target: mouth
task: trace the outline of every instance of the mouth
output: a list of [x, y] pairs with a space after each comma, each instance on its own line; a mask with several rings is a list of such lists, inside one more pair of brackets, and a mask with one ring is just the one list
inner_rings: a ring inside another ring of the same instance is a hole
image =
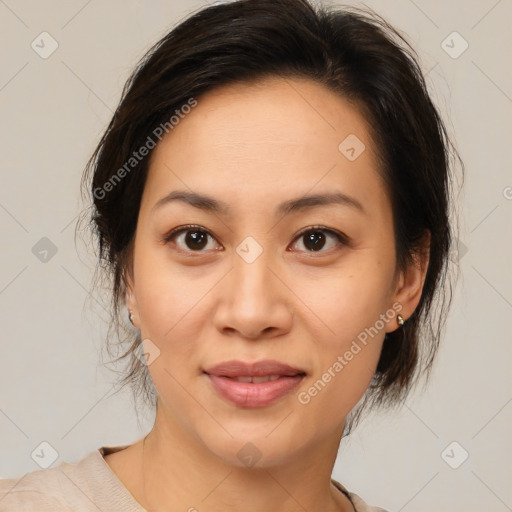
[[202, 371], [208, 378], [215, 392], [228, 402], [237, 406], [249, 408], [263, 407], [271, 404], [288, 394], [297, 387], [306, 375], [304, 370], [276, 361], [267, 360], [255, 363], [247, 363], [240, 361], [226, 361]]
[[241, 376], [235, 377], [223, 376], [225, 377], [234, 380], [238, 382], [253, 383], [259, 383], [271, 381], [274, 381], [280, 378], [284, 378], [286, 376], [278, 375], [267, 375], [265, 376]]
[[[274, 360], [265, 360], [251, 363], [235, 360], [222, 362], [203, 371], [207, 374], [236, 379], [245, 378], [257, 379], [263, 377], [272, 380], [276, 380], [280, 377], [289, 377], [299, 375], [307, 375], [303, 369], [296, 367]], [[250, 382], [245, 379], [240, 382]], [[257, 380], [252, 382], [259, 382]]]

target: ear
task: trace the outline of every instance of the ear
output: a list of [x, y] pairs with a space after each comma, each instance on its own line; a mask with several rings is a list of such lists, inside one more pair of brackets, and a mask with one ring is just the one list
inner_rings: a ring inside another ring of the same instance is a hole
[[[413, 314], [420, 300], [427, 271], [429, 262], [430, 246], [431, 234], [429, 230], [426, 230], [419, 247], [413, 258], [414, 262], [407, 267], [405, 271], [401, 271], [396, 282], [396, 287], [392, 296], [392, 303], [398, 303], [403, 307], [399, 312], [402, 316], [406, 320]], [[395, 328], [388, 328], [393, 326], [388, 326], [387, 332], [392, 332], [399, 327], [395, 323]]]
[[123, 276], [123, 279], [125, 287], [125, 303], [128, 310], [128, 315], [130, 311], [132, 314], [132, 319], [133, 323], [136, 328], [140, 328], [139, 316], [138, 311], [137, 303], [134, 291], [134, 280], [131, 271], [126, 271]]

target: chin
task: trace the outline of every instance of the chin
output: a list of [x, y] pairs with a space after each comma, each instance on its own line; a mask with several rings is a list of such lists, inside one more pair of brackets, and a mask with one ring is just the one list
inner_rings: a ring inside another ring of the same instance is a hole
[[228, 434], [220, 436], [216, 433], [210, 432], [201, 437], [202, 441], [208, 450], [219, 459], [230, 466], [260, 469], [284, 464], [288, 460], [293, 457], [293, 453], [304, 444], [305, 439], [294, 439], [285, 428], [280, 432], [274, 423], [274, 430], [255, 426], [251, 428], [244, 424], [244, 430], [230, 430], [229, 425], [227, 430], [233, 434], [231, 438]]

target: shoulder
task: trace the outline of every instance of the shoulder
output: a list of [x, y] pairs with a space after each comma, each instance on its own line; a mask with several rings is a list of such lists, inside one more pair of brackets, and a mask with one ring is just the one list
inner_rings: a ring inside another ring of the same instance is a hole
[[58, 466], [46, 469], [30, 472], [18, 478], [0, 479], [0, 512], [70, 512], [76, 510], [89, 510], [96, 503], [107, 503], [122, 493], [116, 486], [117, 482], [103, 460], [104, 447], [87, 454], [76, 463], [61, 462]]
[[56, 472], [56, 468], [35, 471], [18, 478], [9, 478], [0, 480], [0, 511], [5, 512], [45, 512], [66, 511], [70, 510], [63, 499], [59, 498], [59, 492], [54, 492], [60, 490], [60, 479]]
[[332, 483], [344, 493], [348, 496], [352, 503], [354, 507], [356, 512], [389, 512], [385, 510], [385, 509], [367, 504], [361, 497], [354, 493], [349, 491], [341, 484], [337, 480], [331, 479]]

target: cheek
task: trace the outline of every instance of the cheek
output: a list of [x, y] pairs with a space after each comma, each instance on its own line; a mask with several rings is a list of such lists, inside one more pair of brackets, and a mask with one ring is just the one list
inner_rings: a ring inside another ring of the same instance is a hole
[[311, 425], [316, 424], [315, 416], [322, 416], [325, 420], [324, 428], [328, 430], [341, 423], [365, 393], [374, 375], [381, 352], [385, 334], [384, 330], [380, 329], [379, 316], [381, 312], [373, 303], [363, 311], [353, 309], [349, 302], [343, 310], [343, 304], [338, 303], [331, 317], [336, 335], [318, 336], [314, 348], [309, 352], [313, 361], [313, 373], [302, 385], [297, 398], [303, 409], [304, 421]]
[[135, 273], [136, 279], [135, 294], [141, 322], [141, 330], [144, 337], [153, 338], [166, 345], [171, 344], [173, 338], [178, 332], [182, 339], [185, 334], [184, 329], [193, 331], [194, 324], [193, 320], [195, 311], [201, 305], [200, 300], [214, 284], [212, 276], [205, 271], [200, 271], [196, 268], [194, 272], [187, 271], [187, 268], [181, 268], [175, 263], [171, 259], [164, 248], [153, 249], [141, 247], [135, 258]]
[[[165, 407], [183, 427], [189, 428], [194, 421], [204, 421], [201, 411], [190, 395], [189, 384], [191, 378], [195, 378], [198, 366], [197, 357], [197, 341], [201, 318], [205, 316], [204, 303], [200, 300], [214, 284], [212, 277], [191, 278], [191, 273], [177, 267], [165, 254], [165, 250], [153, 250], [141, 248], [135, 258], [136, 294], [137, 306], [140, 318], [142, 339], [150, 339], [158, 349], [158, 357], [147, 367], [159, 397]], [[180, 414], [173, 413], [181, 410]]]
[[317, 322], [321, 328], [317, 333], [317, 338], [325, 343], [325, 347], [332, 356], [332, 351], [339, 352], [352, 340], [369, 329], [375, 336], [375, 329], [382, 332], [384, 325], [378, 318], [390, 308], [389, 300], [392, 278], [392, 261], [379, 259], [371, 249], [355, 252], [336, 269], [303, 279], [296, 279], [298, 296], [307, 298], [306, 303], [308, 309], [322, 322]]
[[[345, 365], [341, 364], [332, 364], [301, 389], [297, 397], [299, 405], [298, 411], [301, 415], [301, 423], [307, 430], [316, 430], [329, 431], [337, 428], [344, 423], [348, 415], [361, 399], [368, 387], [372, 379], [374, 366], [367, 354], [361, 353]], [[322, 422], [318, 423], [318, 418], [322, 418]]]
[[389, 305], [390, 265], [385, 266], [373, 257], [366, 260], [361, 254], [357, 263], [351, 266], [347, 264], [346, 269], [325, 280], [317, 280], [314, 286], [304, 287], [301, 293], [308, 297], [308, 306], [322, 322], [315, 322], [316, 328], [314, 334], [315, 346], [310, 356], [314, 362], [314, 374], [301, 388], [302, 396], [298, 397], [301, 404], [309, 411], [326, 408], [334, 422], [347, 415], [363, 395], [371, 381], [379, 360], [385, 333], [385, 323], [382, 319], [383, 314], [390, 318], [394, 314]]

